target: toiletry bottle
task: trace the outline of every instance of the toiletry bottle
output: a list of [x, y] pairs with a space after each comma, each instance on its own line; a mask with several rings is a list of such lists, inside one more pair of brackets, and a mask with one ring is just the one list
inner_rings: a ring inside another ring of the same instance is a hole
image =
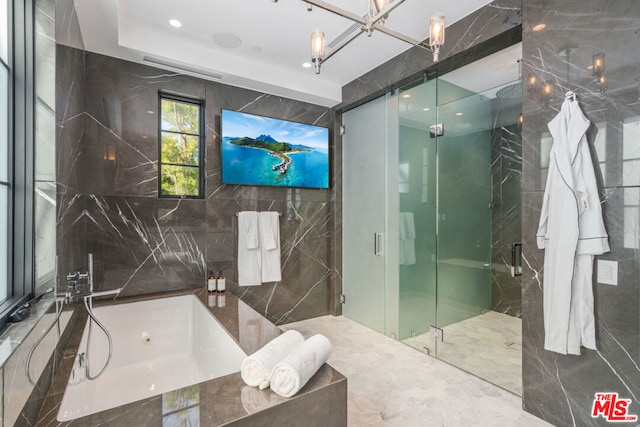
[[209, 293], [213, 293], [216, 292], [216, 278], [213, 272], [214, 271], [210, 271], [209, 276], [207, 280], [207, 289]]
[[216, 299], [217, 295], [212, 293], [209, 293], [208, 296], [208, 306], [212, 308], [215, 307], [216, 307]]
[[225, 278], [222, 274], [222, 270], [220, 270], [219, 275], [217, 279], [217, 292], [222, 293], [226, 290], [226, 283]]

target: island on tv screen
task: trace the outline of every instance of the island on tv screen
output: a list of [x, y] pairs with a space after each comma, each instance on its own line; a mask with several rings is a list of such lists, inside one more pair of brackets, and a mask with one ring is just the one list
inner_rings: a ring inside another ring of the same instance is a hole
[[328, 128], [321, 127], [222, 109], [221, 119], [222, 135], [222, 183], [234, 184], [318, 188], [329, 188]]

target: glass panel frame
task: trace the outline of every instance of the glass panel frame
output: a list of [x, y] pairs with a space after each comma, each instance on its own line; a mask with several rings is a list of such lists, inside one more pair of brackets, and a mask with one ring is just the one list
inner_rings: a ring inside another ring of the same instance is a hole
[[6, 64], [10, 63], [9, 62], [9, 55], [10, 35], [9, 16], [9, 12], [10, 0], [0, 0], [0, 27], [3, 31], [0, 35], [0, 60]]
[[[0, 238], [0, 303], [4, 302], [8, 296], [9, 280], [10, 276], [9, 274], [8, 239], [6, 238]], [[10, 193], [8, 185], [0, 184], [0, 206], [3, 206], [0, 210], [0, 235], [5, 236], [10, 236], [9, 217], [9, 210], [4, 207], [9, 207], [9, 197]]]
[[0, 67], [0, 182], [8, 182], [9, 170], [9, 136], [10, 130], [9, 126], [10, 106], [9, 77], [9, 69], [2, 64]]
[[[204, 102], [200, 100], [181, 97], [163, 93], [159, 93], [158, 106], [159, 111], [158, 118], [158, 198], [204, 198], [205, 177], [204, 164], [205, 139], [204, 134]], [[174, 134], [177, 141], [181, 138], [187, 144], [182, 148], [177, 142], [172, 145], [177, 149], [172, 153], [167, 153], [167, 149], [173, 146], [168, 142]], [[195, 168], [197, 180], [194, 188], [193, 173], [185, 173]], [[169, 117], [168, 110], [173, 110], [174, 117]], [[186, 181], [179, 184], [176, 180], [182, 180], [181, 175]], [[174, 185], [175, 191], [169, 189]], [[173, 180], [170, 176], [169, 172], [173, 174]], [[197, 147], [191, 147], [195, 142]], [[177, 171], [182, 170], [182, 174]]]

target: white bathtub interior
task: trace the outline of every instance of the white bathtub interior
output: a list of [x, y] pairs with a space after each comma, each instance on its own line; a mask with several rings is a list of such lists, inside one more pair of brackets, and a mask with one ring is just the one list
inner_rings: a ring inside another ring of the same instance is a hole
[[[246, 355], [234, 340], [194, 295], [174, 297], [99, 307], [94, 308], [94, 314], [113, 336], [113, 356], [103, 374], [95, 380], [88, 380], [85, 375], [85, 367], [80, 365], [80, 354], [85, 352], [88, 329], [86, 325], [74, 365], [57, 417], [58, 421], [66, 421], [219, 377], [239, 371], [242, 360]], [[95, 376], [106, 363], [108, 351], [108, 341], [101, 329], [94, 324], [92, 328], [89, 353], [90, 374]]]

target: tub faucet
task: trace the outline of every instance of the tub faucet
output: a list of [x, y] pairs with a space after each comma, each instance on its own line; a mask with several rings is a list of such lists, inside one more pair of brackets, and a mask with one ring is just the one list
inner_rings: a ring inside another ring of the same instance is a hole
[[93, 254], [89, 253], [88, 256], [88, 270], [84, 272], [77, 271], [72, 273], [68, 273], [66, 277], [67, 283], [67, 287], [65, 295], [65, 302], [70, 303], [79, 302], [86, 298], [98, 297], [110, 295], [118, 295], [122, 288], [120, 288], [109, 290], [94, 292], [94, 283], [93, 274], [94, 270], [93, 265]]
[[88, 253], [88, 270], [85, 272], [75, 271], [77, 272], [68, 273], [66, 277], [67, 283], [67, 287], [65, 295], [65, 302], [70, 303], [80, 301], [85, 297], [91, 295], [93, 290], [93, 253]]

